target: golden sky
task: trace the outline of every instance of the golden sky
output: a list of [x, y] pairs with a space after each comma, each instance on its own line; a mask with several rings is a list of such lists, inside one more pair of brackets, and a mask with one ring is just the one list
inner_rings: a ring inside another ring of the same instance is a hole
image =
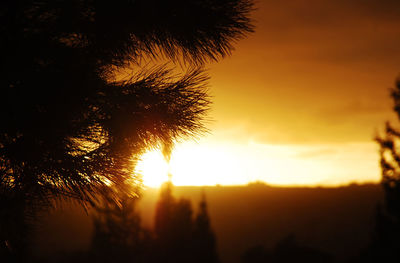
[[212, 133], [195, 142], [187, 142], [177, 146], [175, 153], [175, 166], [173, 153], [170, 170], [175, 184], [182, 185], [242, 184], [258, 180], [273, 184], [331, 185], [380, 180], [378, 146], [372, 141], [376, 131], [382, 128], [386, 120], [395, 121], [389, 91], [400, 71], [400, 1], [354, 0], [310, 0], [274, 1], [258, 0], [257, 9], [253, 14], [256, 28], [254, 33], [236, 44], [232, 56], [210, 66], [210, 91], [214, 102], [210, 117], [214, 120], [209, 126]]

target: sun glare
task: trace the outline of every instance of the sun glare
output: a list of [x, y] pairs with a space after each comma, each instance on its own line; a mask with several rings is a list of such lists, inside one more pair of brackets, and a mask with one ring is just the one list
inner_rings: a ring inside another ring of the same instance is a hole
[[136, 168], [136, 172], [142, 176], [143, 184], [150, 187], [158, 187], [164, 182], [168, 180], [169, 168], [169, 164], [167, 163], [160, 150], [153, 150], [145, 153], [141, 158]]
[[[257, 181], [262, 181], [272, 185], [279, 185], [336, 186], [356, 182], [360, 183], [379, 181], [379, 168], [374, 144], [326, 145], [322, 146], [304, 145], [275, 145], [261, 144], [250, 141], [246, 143], [219, 142], [215, 143], [205, 142], [201, 143], [187, 142], [176, 145], [171, 155], [170, 162], [167, 163], [160, 150], [152, 150], [143, 155], [135, 170], [142, 175], [144, 185], [150, 187], [158, 187], [171, 176], [172, 184], [179, 186], [231, 185], [243, 185]], [[361, 168], [358, 163], [365, 163]]]

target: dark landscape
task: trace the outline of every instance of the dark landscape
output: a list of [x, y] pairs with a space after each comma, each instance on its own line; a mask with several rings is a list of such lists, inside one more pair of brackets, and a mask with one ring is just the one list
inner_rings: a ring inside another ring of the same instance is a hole
[[[383, 199], [383, 193], [380, 185], [353, 185], [336, 188], [311, 188], [273, 187], [258, 183], [246, 186], [208, 187], [174, 187], [174, 193], [175, 197], [183, 197], [192, 201], [193, 208], [197, 211], [197, 205], [205, 192], [212, 227], [215, 232], [217, 240], [217, 248], [222, 262], [240, 262], [240, 258], [247, 249], [260, 245], [271, 249], [280, 241], [292, 234], [299, 244], [314, 248], [330, 254], [339, 262], [345, 262], [356, 255], [369, 244], [372, 235], [377, 206]], [[43, 228], [38, 230], [37, 239], [37, 254], [48, 254], [81, 250], [89, 248], [92, 228], [91, 217], [78, 207], [63, 204], [63, 209], [55, 212], [49, 217], [43, 219]], [[148, 189], [143, 192], [143, 197], [138, 204], [143, 226], [147, 228], [154, 228], [154, 221], [155, 206], [159, 196], [159, 189]]]

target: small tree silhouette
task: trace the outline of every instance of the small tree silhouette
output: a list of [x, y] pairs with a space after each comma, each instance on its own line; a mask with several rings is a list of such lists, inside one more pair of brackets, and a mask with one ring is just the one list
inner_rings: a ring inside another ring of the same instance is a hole
[[160, 198], [157, 204], [155, 218], [155, 235], [160, 255], [158, 262], [184, 262], [215, 263], [219, 262], [218, 256], [216, 248], [215, 236], [211, 228], [204, 195], [200, 204], [200, 208], [195, 218], [192, 217], [193, 214], [190, 201], [185, 199], [176, 200], [172, 194], [173, 185], [169, 182], [164, 185], [160, 195]]
[[[371, 244], [361, 254], [361, 262], [395, 262], [400, 261], [400, 208], [400, 136], [400, 132], [388, 123], [386, 123], [386, 128], [384, 134], [375, 138], [380, 147], [380, 154], [381, 158], [380, 162], [382, 171], [381, 182], [384, 192], [384, 201], [383, 205], [378, 205], [376, 213], [376, 221]], [[394, 111], [400, 119], [400, 80], [398, 80], [394, 89], [392, 90], [391, 95], [394, 101]]]
[[158, 262], [189, 262], [192, 258], [193, 247], [192, 244], [192, 231], [193, 227], [192, 216], [192, 209], [190, 201], [183, 199], [176, 200], [172, 194], [173, 186], [171, 182], [167, 182], [163, 186], [161, 191], [160, 198], [156, 205], [155, 222], [155, 234], [159, 255]]
[[[388, 123], [386, 123], [386, 128], [384, 136], [377, 136], [376, 140], [380, 147], [381, 162], [381, 168], [382, 172], [381, 183], [383, 187], [385, 196], [385, 210], [396, 220], [400, 222], [400, 132]], [[391, 95], [394, 101], [394, 110], [400, 120], [400, 80], [396, 82], [396, 86], [392, 91]]]
[[202, 199], [199, 205], [199, 210], [197, 215], [194, 221], [194, 228], [193, 239], [195, 250], [194, 262], [205, 263], [203, 262], [214, 263], [218, 263], [219, 259], [216, 247], [216, 238], [214, 233], [211, 227], [210, 220], [208, 213], [206, 199], [204, 192]]
[[90, 254], [93, 258], [90, 260], [97, 262], [125, 262], [129, 261], [138, 262], [151, 262], [147, 260], [152, 246], [152, 238], [150, 232], [142, 228], [139, 214], [135, 208], [138, 198], [127, 196], [123, 196], [118, 204], [113, 198], [102, 197], [102, 205], [95, 208], [96, 213], [93, 216], [94, 230], [92, 236], [92, 242]]

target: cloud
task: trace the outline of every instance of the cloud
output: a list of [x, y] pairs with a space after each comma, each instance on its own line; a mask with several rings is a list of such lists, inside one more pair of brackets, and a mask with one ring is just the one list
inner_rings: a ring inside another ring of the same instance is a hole
[[[213, 68], [212, 89], [215, 93], [215, 118], [221, 125], [217, 128], [223, 136], [241, 140], [251, 138], [270, 144], [312, 144], [336, 142], [372, 142], [376, 130], [383, 126], [385, 121], [393, 118], [392, 101], [388, 94], [400, 69], [400, 20], [397, 16], [400, 12], [400, 1], [352, 0], [314, 0], [270, 1], [259, 1], [258, 10], [255, 15], [257, 22], [256, 32], [247, 39], [239, 43], [237, 50], [229, 60], [224, 60]], [[232, 133], [231, 128], [236, 130]]]
[[390, 59], [394, 61], [399, 60], [400, 56], [399, 48], [400, 44], [400, 21], [398, 17], [400, 10], [400, 1], [354, 0], [345, 1], [341, 0], [320, 1], [316, 0], [299, 0], [280, 3], [273, 1], [262, 1], [259, 5], [259, 10], [256, 18], [258, 22], [256, 30], [258, 42], [263, 42], [266, 52], [273, 52], [278, 47], [290, 56], [306, 58], [321, 61], [327, 61], [340, 63], [344, 61], [353, 62], [363, 62], [368, 61], [373, 62]]

